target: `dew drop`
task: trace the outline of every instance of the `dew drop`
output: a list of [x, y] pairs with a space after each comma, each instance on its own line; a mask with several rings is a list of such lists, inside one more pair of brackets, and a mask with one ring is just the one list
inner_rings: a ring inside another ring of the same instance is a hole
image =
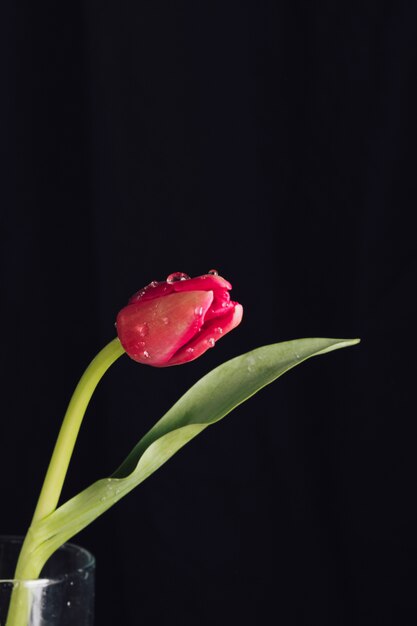
[[150, 358], [150, 355], [148, 351], [146, 350], [144, 350], [143, 353], [143, 357], [146, 358]]
[[162, 317], [162, 321], [164, 325], [168, 325], [169, 321], [168, 317]]
[[202, 317], [203, 311], [203, 307], [199, 306], [201, 307], [196, 307], [194, 313], [195, 311], [195, 315], [200, 317], [201, 315]]
[[145, 337], [149, 332], [149, 328], [147, 323], [145, 322], [137, 326], [137, 332], [140, 337]]
[[100, 502], [105, 502], [106, 498], [107, 497], [104, 496], [100, 497]]
[[186, 349], [186, 353], [191, 354], [195, 353], [194, 352], [194, 348], [190, 347]]
[[208, 343], [210, 347], [214, 347], [215, 343], [215, 339], [214, 338], [210, 338], [207, 340], [207, 344]]
[[184, 273], [180, 272], [174, 272], [169, 275], [166, 279], [167, 283], [171, 284], [175, 282], [191, 279], [189, 278], [191, 277]]
[[252, 356], [251, 356], [247, 358], [247, 372], [250, 373], [254, 371], [254, 369], [256, 362], [255, 358]]
[[223, 329], [220, 327], [218, 327], [215, 329], [218, 334], [222, 334], [223, 333]]
[[216, 269], [212, 269], [208, 271], [208, 274], [216, 276], [220, 275], [219, 274], [219, 273]]
[[153, 281], [148, 285], [153, 288], [157, 286], [159, 284], [158, 281], [155, 280]]

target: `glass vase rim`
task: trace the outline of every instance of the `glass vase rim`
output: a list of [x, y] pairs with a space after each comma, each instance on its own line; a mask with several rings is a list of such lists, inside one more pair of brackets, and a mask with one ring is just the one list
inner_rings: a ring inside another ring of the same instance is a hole
[[[96, 562], [94, 555], [89, 550], [78, 544], [67, 542], [58, 548], [56, 552], [67, 550], [65, 551], [82, 554], [86, 561], [79, 567], [73, 567], [67, 571], [59, 575], [45, 578], [31, 579], [0, 578], [0, 585], [9, 584], [11, 585], [22, 584], [26, 587], [34, 588], [47, 586], [61, 583], [68, 579], [90, 570], [94, 569]], [[0, 534], [0, 543], [11, 543], [22, 544], [24, 537], [19, 535]]]

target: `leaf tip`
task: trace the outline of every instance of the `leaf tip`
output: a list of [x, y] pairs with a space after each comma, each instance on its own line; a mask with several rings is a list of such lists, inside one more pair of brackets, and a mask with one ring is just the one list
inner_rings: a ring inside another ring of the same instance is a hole
[[355, 338], [353, 339], [336, 339], [332, 340], [333, 343], [320, 351], [319, 354], [324, 354], [332, 351], [351, 346], [356, 345], [362, 340], [359, 338]]
[[354, 339], [347, 340], [343, 340], [341, 341], [346, 341], [346, 345], [349, 346], [351, 346], [359, 344], [361, 342], [361, 338], [352, 338]]

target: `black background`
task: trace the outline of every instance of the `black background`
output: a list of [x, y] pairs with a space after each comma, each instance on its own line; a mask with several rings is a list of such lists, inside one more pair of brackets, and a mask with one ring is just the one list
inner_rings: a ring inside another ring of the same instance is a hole
[[64, 490], [67, 498], [97, 478], [110, 474], [140, 437], [194, 381], [224, 360], [263, 344], [305, 336], [362, 337], [361, 345], [312, 360], [275, 383], [195, 440], [141, 486], [75, 538], [97, 555], [97, 626], [120, 624], [192, 625], [274, 623], [290, 626], [417, 624], [415, 367], [416, 261], [415, 255], [417, 8], [416, 2], [117, 2], [13, 3], [2, 8], [2, 128], [1, 319], [1, 533], [25, 533], [60, 422], [75, 384], [88, 362], [114, 334], [115, 314], [138, 288], [175, 270], [198, 276], [213, 267], [233, 283], [233, 297], [245, 306], [243, 324], [196, 363], [160, 370], [139, 366], [123, 356], [104, 378], [88, 410]]

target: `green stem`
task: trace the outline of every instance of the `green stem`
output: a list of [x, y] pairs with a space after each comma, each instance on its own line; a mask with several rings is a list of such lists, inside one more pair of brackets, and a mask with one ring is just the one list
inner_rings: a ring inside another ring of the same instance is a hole
[[[56, 509], [79, 431], [84, 415], [95, 388], [106, 371], [125, 351], [116, 337], [101, 350], [86, 369], [75, 390], [68, 406], [55, 446], [43, 484], [32, 521], [33, 523], [46, 517]], [[26, 580], [38, 578], [44, 563], [33, 558], [38, 542], [31, 526], [25, 538], [17, 565], [14, 578], [18, 580]], [[26, 596], [16, 588], [12, 595], [6, 626], [26, 626], [25, 617], [27, 617], [28, 606]]]
[[80, 380], [74, 392], [67, 409], [56, 443], [45, 478], [33, 518], [32, 523], [47, 516], [56, 509], [81, 424], [86, 410], [93, 393], [99, 381], [107, 370], [125, 351], [116, 337], [100, 351], [87, 368]]

